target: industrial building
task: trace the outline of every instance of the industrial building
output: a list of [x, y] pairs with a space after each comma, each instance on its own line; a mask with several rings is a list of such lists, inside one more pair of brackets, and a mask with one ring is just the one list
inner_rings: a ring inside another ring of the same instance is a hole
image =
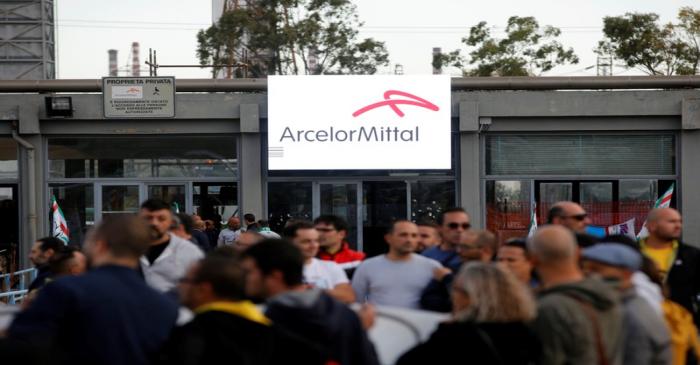
[[[394, 219], [434, 219], [444, 208], [459, 205], [471, 212], [473, 226], [493, 229], [501, 239], [526, 233], [532, 205], [536, 202], [540, 225], [550, 204], [559, 200], [579, 201], [589, 212], [595, 225], [611, 225], [635, 218], [637, 231], [655, 200], [673, 184], [675, 188], [672, 204], [684, 214], [684, 240], [700, 245], [700, 158], [700, 77], [689, 77], [523, 78], [456, 78], [451, 80], [450, 168], [437, 170], [345, 169], [270, 170], [267, 140], [268, 109], [265, 80], [176, 80], [174, 118], [105, 118], [100, 80], [0, 81], [0, 216], [3, 221], [0, 240], [4, 247], [19, 243], [20, 258], [25, 256], [34, 239], [50, 233], [50, 198], [55, 196], [68, 222], [72, 242], [79, 244], [88, 228], [107, 215], [136, 213], [141, 201], [154, 196], [175, 202], [181, 211], [200, 214], [206, 219], [224, 221], [232, 214], [252, 213], [270, 221], [272, 229], [279, 229], [288, 218], [311, 218], [328, 212], [344, 216], [350, 222], [350, 243], [372, 255], [383, 250], [382, 230]], [[59, 107], [68, 103], [71, 112], [62, 114]]]

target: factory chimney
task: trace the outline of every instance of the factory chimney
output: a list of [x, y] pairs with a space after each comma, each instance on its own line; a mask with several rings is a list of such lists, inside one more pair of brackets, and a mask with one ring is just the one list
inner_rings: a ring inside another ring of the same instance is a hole
[[132, 45], [132, 76], [137, 77], [141, 76], [140, 75], [140, 66], [139, 43], [137, 42], [133, 42]]
[[109, 49], [111, 50], [108, 50], [109, 60], [109, 76], [112, 77], [116, 77], [118, 72], [117, 54], [117, 50], [113, 49]]

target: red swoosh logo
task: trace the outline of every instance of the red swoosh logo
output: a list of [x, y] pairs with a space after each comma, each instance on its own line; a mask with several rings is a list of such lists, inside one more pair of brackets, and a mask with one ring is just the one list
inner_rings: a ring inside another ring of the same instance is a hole
[[[381, 107], [388, 106], [400, 117], [404, 117], [405, 114], [399, 109], [398, 105], [411, 105], [420, 107], [435, 111], [439, 111], [439, 107], [432, 103], [422, 98], [406, 92], [395, 90], [388, 90], [383, 95], [386, 100], [371, 104], [355, 111], [352, 115], [356, 117], [368, 111]], [[411, 100], [401, 99], [391, 99], [394, 95], [402, 96]]]

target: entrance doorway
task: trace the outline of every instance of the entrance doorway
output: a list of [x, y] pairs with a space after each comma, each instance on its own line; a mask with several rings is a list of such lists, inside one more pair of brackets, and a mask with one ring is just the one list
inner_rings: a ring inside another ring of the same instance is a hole
[[19, 224], [18, 199], [18, 188], [17, 184], [0, 184], [0, 219], [3, 223], [3, 228], [0, 232], [0, 273], [16, 270], [18, 261]]
[[323, 215], [334, 215], [342, 217], [348, 224], [347, 240], [354, 249], [363, 250], [362, 239], [362, 222], [360, 208], [362, 204], [362, 187], [360, 182], [351, 182], [313, 182], [313, 217], [317, 217]]
[[238, 194], [237, 183], [231, 182], [153, 181], [96, 181], [61, 183], [53, 183], [49, 185], [49, 196], [55, 196], [68, 224], [70, 244], [82, 246], [87, 230], [102, 219], [111, 215], [137, 214], [141, 203], [150, 198], [157, 198], [166, 201], [174, 211], [190, 214], [196, 213], [206, 220], [211, 220], [218, 229], [224, 221], [233, 214], [238, 213]]
[[455, 185], [454, 180], [391, 180], [369, 181], [349, 179], [343, 180], [289, 181], [268, 182], [268, 217], [272, 229], [280, 233], [288, 219], [312, 220], [320, 215], [331, 214], [343, 217], [349, 224], [347, 240], [352, 248], [367, 253], [370, 257], [387, 251], [384, 235], [392, 222], [402, 219], [414, 221], [436, 220], [442, 210], [454, 206], [456, 202]]
[[349, 225], [347, 240], [354, 249], [365, 252], [371, 256], [386, 252], [386, 245], [383, 237], [392, 222], [401, 219], [407, 219], [410, 213], [408, 209], [408, 187], [406, 181], [345, 181], [327, 182], [313, 182], [313, 217], [330, 214], [342, 217]]
[[170, 204], [174, 211], [185, 212], [190, 211], [186, 197], [189, 196], [188, 191], [187, 184], [183, 183], [149, 183], [127, 182], [109, 183], [105, 182], [96, 184], [95, 189], [95, 217], [97, 221], [109, 216], [120, 215], [130, 215], [137, 214], [141, 203], [148, 199], [154, 198], [161, 199]]

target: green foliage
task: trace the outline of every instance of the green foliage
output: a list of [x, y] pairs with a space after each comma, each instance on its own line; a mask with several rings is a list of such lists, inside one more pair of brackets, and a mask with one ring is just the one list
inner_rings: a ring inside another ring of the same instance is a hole
[[[262, 77], [273, 74], [376, 74], [378, 67], [388, 65], [388, 53], [383, 43], [370, 38], [358, 39], [358, 29], [361, 25], [356, 13], [356, 7], [348, 0], [259, 0], [226, 12], [219, 21], [208, 29], [199, 32], [197, 54], [201, 64], [231, 64], [242, 62], [249, 64], [248, 77]], [[243, 71], [238, 69], [238, 75]]]
[[670, 75], [677, 74], [682, 75], [695, 74], [699, 72], [700, 54], [700, 11], [696, 11], [689, 7], [680, 8], [678, 17], [679, 23], [675, 24], [669, 23], [664, 25], [659, 23], [659, 15], [652, 13], [627, 13], [623, 16], [605, 17], [603, 31], [605, 35], [605, 39], [599, 42], [597, 54], [611, 55], [624, 61], [628, 67], [635, 67], [651, 75]]
[[470, 28], [469, 36], [462, 39], [463, 43], [471, 49], [468, 59], [460, 55], [459, 50], [444, 54], [433, 56], [433, 67], [446, 65], [463, 68], [465, 63], [474, 66], [469, 69], [462, 69], [465, 76], [523, 76], [538, 75], [562, 64], [575, 64], [579, 61], [572, 48], [566, 49], [557, 39], [561, 33], [559, 29], [549, 26], [541, 28], [535, 18], [513, 16], [508, 19], [505, 38], [501, 39], [494, 38], [486, 22], [482, 22]]

